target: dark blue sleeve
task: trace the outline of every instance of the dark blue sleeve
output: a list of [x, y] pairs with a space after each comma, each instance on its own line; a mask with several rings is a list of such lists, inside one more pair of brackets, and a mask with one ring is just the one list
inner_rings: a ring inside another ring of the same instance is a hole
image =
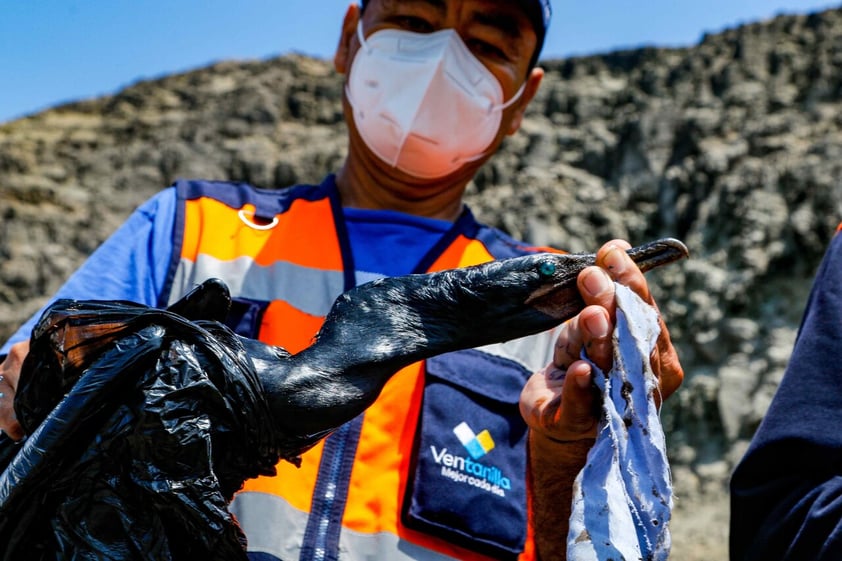
[[731, 521], [730, 544], [732, 561], [757, 560], [842, 560], [842, 233], [835, 236], [818, 271], [789, 364], [771, 405], [746, 454], [734, 472], [731, 483]]
[[45, 308], [57, 299], [66, 298], [81, 300], [127, 300], [151, 306], [157, 305], [158, 297], [165, 283], [173, 251], [173, 229], [177, 203], [175, 190], [171, 188], [162, 191], [137, 208], [124, 224], [105, 241], [66, 282], [49, 301], [13, 334], [0, 349], [0, 355], [6, 354], [12, 344], [28, 339], [33, 328]]

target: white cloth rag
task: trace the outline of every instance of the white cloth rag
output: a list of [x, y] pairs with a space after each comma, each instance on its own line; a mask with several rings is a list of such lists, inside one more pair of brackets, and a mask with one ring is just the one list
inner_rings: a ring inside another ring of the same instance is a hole
[[657, 312], [627, 287], [616, 284], [617, 320], [613, 335], [614, 349], [613, 366], [607, 376], [594, 366], [594, 379], [603, 396], [603, 413], [595, 443], [588, 456], [586, 465], [576, 478], [568, 538], [568, 561], [660, 561], [668, 559], [671, 542], [668, 528], [673, 503], [670, 470], [666, 455], [665, 437], [653, 396], [659, 387], [651, 368], [650, 357], [660, 331]]

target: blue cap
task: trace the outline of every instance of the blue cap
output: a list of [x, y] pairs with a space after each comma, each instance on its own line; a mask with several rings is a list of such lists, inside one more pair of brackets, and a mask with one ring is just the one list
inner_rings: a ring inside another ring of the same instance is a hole
[[552, 8], [551, 10], [550, 0], [536, 0], [536, 2], [539, 6], [541, 13], [543, 21], [544, 32], [546, 32], [549, 27], [552, 14]]
[[[531, 5], [527, 9], [536, 32], [537, 38], [537, 44], [535, 53], [533, 55], [530, 66], [534, 66], [537, 61], [538, 56], [542, 50], [547, 30], [549, 28], [552, 12], [550, 0], [532, 0]], [[535, 21], [538, 19], [533, 12], [536, 8], [540, 13], [541, 22]], [[538, 28], [540, 24], [543, 28]]]

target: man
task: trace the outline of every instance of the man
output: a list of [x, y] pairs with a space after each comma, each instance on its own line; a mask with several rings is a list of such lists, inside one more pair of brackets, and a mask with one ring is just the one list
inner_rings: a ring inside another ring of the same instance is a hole
[[730, 555], [733, 561], [765, 560], [797, 560], [828, 561], [842, 558], [842, 472], [839, 465], [842, 452], [842, 432], [837, 421], [842, 422], [842, 399], [840, 369], [842, 358], [842, 227], [841, 224], [818, 270], [789, 363], [777, 392], [746, 454], [737, 467], [731, 481], [731, 507]]
[[[279, 193], [220, 183], [182, 182], [149, 201], [62, 287], [61, 296], [127, 299], [165, 306], [202, 279], [213, 275], [227, 281], [237, 299], [230, 322], [241, 333], [296, 351], [308, 345], [330, 303], [341, 291], [378, 276], [440, 270], [534, 251], [475, 221], [461, 201], [468, 182], [508, 135], [517, 131], [544, 72], [535, 66], [549, 19], [549, 0], [373, 0], [348, 7], [334, 61], [347, 80], [343, 100], [350, 150], [342, 168], [317, 186], [298, 186]], [[579, 288], [588, 307], [553, 334], [441, 358], [404, 369], [391, 380], [371, 409], [305, 454], [300, 469], [281, 463], [277, 477], [252, 479], [232, 503], [255, 559], [412, 559], [563, 558], [572, 482], [585, 461], [596, 427], [590, 365], [579, 359], [582, 347], [602, 367], [610, 365], [615, 281], [628, 285], [646, 301], [652, 300], [644, 277], [624, 252], [629, 244], [616, 240], [599, 249], [598, 264], [579, 275]], [[0, 428], [20, 438], [10, 405], [21, 360], [27, 349], [24, 341], [12, 347], [0, 371]], [[681, 383], [683, 373], [664, 325], [652, 362], [666, 397]], [[11, 340], [25, 340], [25, 329]]]

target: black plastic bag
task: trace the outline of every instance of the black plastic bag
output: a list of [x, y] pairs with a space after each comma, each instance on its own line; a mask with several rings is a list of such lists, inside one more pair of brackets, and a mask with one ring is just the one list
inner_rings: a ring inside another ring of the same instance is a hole
[[0, 445], [0, 560], [81, 559], [246, 559], [243, 534], [226, 506], [246, 478], [273, 473], [280, 451], [260, 382], [240, 338], [216, 321], [189, 321], [205, 314], [219, 320], [227, 309], [225, 285], [205, 285], [167, 311], [149, 308], [126, 302], [97, 302], [59, 301], [46, 311], [33, 333], [30, 354], [25, 361], [15, 402], [16, 413], [28, 437], [19, 445], [4, 437]]

